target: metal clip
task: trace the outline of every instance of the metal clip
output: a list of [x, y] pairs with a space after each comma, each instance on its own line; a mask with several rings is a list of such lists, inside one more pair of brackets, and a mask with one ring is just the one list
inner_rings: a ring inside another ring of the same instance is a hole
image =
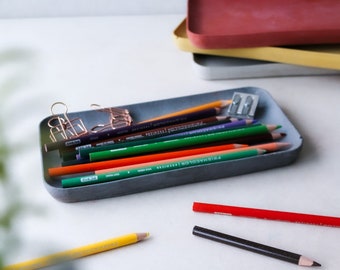
[[115, 108], [102, 108], [100, 105], [96, 104], [91, 104], [91, 107], [97, 108], [96, 110], [100, 112], [105, 112], [109, 114], [109, 118], [108, 123], [101, 123], [91, 128], [91, 132], [94, 133], [100, 132], [109, 129], [115, 129], [131, 125], [132, 121], [132, 117], [131, 117], [129, 112], [127, 109]]
[[228, 109], [227, 114], [232, 117], [242, 118], [253, 119], [255, 114], [259, 99], [259, 95], [249, 94], [247, 93], [235, 92], [232, 98], [232, 102], [229, 106]]
[[[65, 103], [61, 102], [55, 102], [51, 107], [51, 112], [53, 116], [49, 120], [47, 124], [50, 128], [50, 134], [49, 136], [52, 142], [56, 142], [62, 140], [70, 139], [79, 137], [79, 136], [87, 134], [88, 132], [84, 124], [80, 118], [69, 119], [67, 114], [68, 108]], [[65, 109], [63, 113], [62, 112], [63, 118], [58, 114], [54, 112], [55, 107], [59, 105], [63, 105]]]

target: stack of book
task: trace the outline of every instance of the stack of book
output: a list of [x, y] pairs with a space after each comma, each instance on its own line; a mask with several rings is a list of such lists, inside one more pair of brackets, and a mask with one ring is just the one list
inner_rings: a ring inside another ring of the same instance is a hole
[[173, 32], [175, 42], [178, 48], [184, 51], [192, 53], [194, 65], [200, 76], [205, 79], [220, 79], [262, 77], [335, 74], [340, 74], [340, 21], [336, 18], [340, 10], [340, 2], [335, 0], [327, 0], [311, 2], [307, 0], [272, 1], [266, 0], [256, 1], [200, 0], [188, 0], [187, 16]]

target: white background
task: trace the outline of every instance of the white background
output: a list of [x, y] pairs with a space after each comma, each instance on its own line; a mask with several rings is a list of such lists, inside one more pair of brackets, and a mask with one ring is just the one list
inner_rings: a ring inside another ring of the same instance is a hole
[[123, 0], [0, 0], [0, 17], [4, 18], [13, 17], [37, 17], [60, 16], [96, 16], [119, 15], [136, 15], [140, 14], [144, 15], [157, 14], [172, 14], [185, 13], [186, 7], [186, 0], [180, 0], [165, 1], [161, 0], [133, 0], [129, 1]]
[[[9, 159], [9, 172], [11, 181], [19, 188], [2, 195], [0, 201], [2, 206], [12, 198], [19, 198], [31, 209], [18, 217], [13, 228], [20, 241], [20, 246], [8, 257], [8, 262], [16, 262], [40, 256], [50, 252], [68, 249], [127, 233], [139, 231], [149, 231], [152, 237], [143, 243], [79, 260], [75, 269], [110, 269], [117, 267], [124, 269], [282, 269], [297, 269], [297, 266], [208, 241], [192, 236], [191, 231], [195, 224], [306, 255], [322, 263], [322, 269], [336, 270], [340, 264], [340, 229], [335, 228], [193, 213], [191, 209], [193, 201], [197, 201], [329, 215], [340, 216], [339, 175], [339, 122], [340, 78], [336, 76], [289, 77], [234, 80], [206, 81], [200, 79], [192, 68], [192, 56], [177, 49], [172, 39], [172, 32], [186, 15], [184, 1], [152, 2], [153, 11], [148, 12], [150, 3], [145, 1], [137, 6], [145, 7], [146, 15], [80, 17], [26, 18], [9, 18], [0, 20], [0, 53], [15, 53], [12, 61], [1, 62], [0, 71], [1, 85], [11, 90], [1, 103], [1, 117], [5, 125], [6, 143], [13, 147], [23, 144], [25, 148], [17, 149]], [[239, 87], [256, 86], [268, 90], [304, 137], [304, 148], [297, 162], [289, 166], [246, 175], [103, 200], [69, 204], [58, 202], [49, 195], [43, 185], [38, 127], [41, 120], [50, 114], [50, 105], [56, 101], [62, 101], [69, 105], [70, 111], [87, 110], [92, 102], [105, 106], [115, 106]], [[52, 7], [48, 5], [49, 1], [25, 1], [0, 1], [1, 17], [56, 15], [56, 9], [61, 16], [74, 14], [73, 3], [85, 15], [91, 5], [88, 0], [84, 6], [78, 1], [64, 1]], [[129, 4], [120, 11], [125, 13], [131, 1], [120, 1]], [[136, 12], [136, 6], [131, 6], [131, 14]], [[31, 2], [31, 9], [26, 10], [27, 2]], [[168, 6], [171, 14], [163, 14]], [[160, 15], [150, 14], [158, 10]], [[95, 1], [104, 5], [106, 1]], [[115, 7], [110, 1], [109, 8]]]

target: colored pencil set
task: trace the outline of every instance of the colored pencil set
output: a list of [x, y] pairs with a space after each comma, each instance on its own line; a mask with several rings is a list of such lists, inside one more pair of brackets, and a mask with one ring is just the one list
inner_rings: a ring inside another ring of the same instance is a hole
[[62, 160], [60, 166], [48, 168], [48, 174], [52, 181], [60, 181], [63, 188], [68, 188], [101, 183], [156, 173], [232, 160], [254, 157], [268, 152], [279, 151], [290, 146], [290, 144], [279, 140], [287, 134], [277, 131], [281, 125], [264, 124], [252, 119], [239, 119], [226, 116], [220, 113], [230, 104], [231, 100], [219, 100], [172, 113], [124, 127], [91, 134], [82, 135], [79, 138], [44, 144], [44, 151], [59, 151]]
[[[340, 217], [336, 216], [328, 216], [315, 214], [294, 212], [282, 211], [267, 209], [263, 209], [246, 207], [229, 205], [217, 204], [202, 202], [194, 202], [192, 206], [192, 211], [199, 213], [218, 214], [222, 215], [267, 220], [305, 224], [321, 226], [340, 227]], [[198, 226], [194, 226], [192, 233], [197, 236], [235, 247], [270, 257], [292, 263], [297, 265], [310, 267], [315, 266], [321, 266], [321, 264], [300, 254], [295, 253], [248, 240]]]

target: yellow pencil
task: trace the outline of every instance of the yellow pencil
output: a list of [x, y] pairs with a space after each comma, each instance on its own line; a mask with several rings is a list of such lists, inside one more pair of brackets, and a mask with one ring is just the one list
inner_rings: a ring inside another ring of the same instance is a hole
[[95, 243], [61, 252], [56, 253], [24, 262], [6, 266], [2, 269], [7, 270], [29, 270], [38, 269], [49, 266], [59, 263], [68, 261], [84, 257], [106, 251], [132, 244], [136, 243], [148, 237], [150, 233], [133, 233], [114, 238]]
[[140, 123], [146, 122], [163, 119], [165, 118], [177, 116], [190, 113], [196, 112], [201, 110], [217, 108], [223, 108], [231, 104], [232, 100], [219, 100], [196, 106], [182, 110], [167, 114], [157, 117], [143, 121]]

